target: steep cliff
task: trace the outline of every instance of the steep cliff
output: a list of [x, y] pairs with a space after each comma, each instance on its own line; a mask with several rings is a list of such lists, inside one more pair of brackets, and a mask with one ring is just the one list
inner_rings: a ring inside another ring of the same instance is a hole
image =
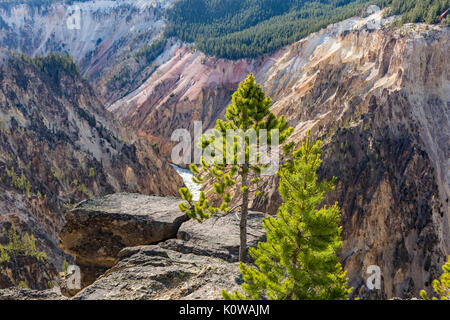
[[[436, 277], [450, 250], [449, 217], [449, 147], [450, 135], [449, 30], [410, 24], [399, 30], [361, 30], [345, 32], [332, 36], [327, 32], [316, 34], [279, 53], [277, 61], [259, 78], [267, 92], [276, 100], [273, 109], [276, 113], [286, 115], [295, 129], [293, 140], [298, 141], [308, 130], [325, 141], [324, 164], [320, 174], [324, 177], [336, 176], [338, 180], [336, 189], [328, 200], [339, 202], [343, 210], [343, 243], [342, 258], [352, 284], [364, 296], [369, 295], [363, 282], [368, 265], [379, 265], [383, 273], [383, 288], [381, 297], [416, 296], [423, 285], [429, 288], [431, 280]], [[268, 182], [268, 188], [274, 196], [269, 201], [255, 203], [256, 208], [276, 209], [278, 199], [274, 190], [276, 182]]]
[[[34, 231], [39, 249], [46, 252], [50, 264], [59, 269], [65, 256], [58, 246], [60, 230], [64, 223], [64, 212], [77, 202], [93, 196], [124, 191], [132, 191], [146, 194], [177, 195], [177, 186], [182, 185], [182, 181], [170, 165], [161, 159], [154, 147], [145, 139], [139, 138], [131, 131], [122, 127], [96, 98], [91, 87], [79, 74], [77, 68], [68, 57], [57, 55], [32, 59], [2, 50], [0, 54], [0, 191], [0, 230], [14, 228], [19, 232]], [[0, 239], [4, 245], [8, 240], [2, 232]]]
[[164, 29], [165, 23], [163, 19], [164, 9], [172, 0], [137, 1], [131, 0], [101, 0], [103, 1], [65, 2], [59, 2], [35, 4], [24, 4], [4, 3], [0, 4], [0, 46], [30, 55], [46, 55], [52, 52], [61, 52], [70, 54], [80, 67], [82, 73], [88, 75], [91, 82], [95, 84], [95, 88], [100, 94], [100, 98], [107, 102], [116, 100], [142, 82], [154, 70], [148, 64], [145, 58], [140, 55], [141, 50], [158, 38]]

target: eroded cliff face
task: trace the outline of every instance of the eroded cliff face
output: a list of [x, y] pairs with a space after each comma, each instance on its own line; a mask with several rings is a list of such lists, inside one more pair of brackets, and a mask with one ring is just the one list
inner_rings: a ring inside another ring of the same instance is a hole
[[163, 18], [164, 10], [173, 0], [155, 0], [151, 1], [139, 0], [104, 0], [82, 2], [42, 4], [37, 5], [29, 4], [0, 4], [0, 46], [8, 48], [31, 56], [38, 55], [46, 55], [52, 52], [61, 52], [70, 54], [78, 64], [83, 74], [87, 75], [103, 101], [108, 103], [118, 99], [141, 83], [155, 69], [147, 65], [144, 58], [135, 56], [138, 51], [158, 38], [163, 31], [165, 24]]
[[[121, 126], [97, 99], [91, 87], [77, 72], [74, 65], [64, 60], [32, 60], [1, 50], [0, 55], [0, 195], [0, 230], [13, 228], [21, 233], [33, 231], [37, 239], [38, 250], [46, 252], [51, 268], [60, 268], [65, 256], [59, 248], [59, 232], [64, 224], [64, 212], [78, 202], [93, 196], [126, 191], [138, 192], [143, 194], [176, 195], [182, 181], [173, 169], [146, 139], [138, 137], [134, 132]], [[26, 265], [24, 270], [35, 274], [35, 268]], [[1, 232], [1, 244], [8, 242], [7, 236]], [[35, 277], [24, 271], [25, 279]], [[0, 280], [0, 286], [7, 286], [9, 282]], [[13, 282], [20, 278], [13, 275], [9, 279]], [[41, 288], [31, 283], [27, 284], [32, 287]], [[21, 259], [31, 263], [30, 259]], [[43, 285], [47, 285], [48, 276]]]
[[[365, 30], [349, 31], [331, 36], [325, 32], [314, 35], [280, 52], [278, 61], [258, 77], [266, 91], [274, 100], [273, 111], [286, 116], [295, 129], [292, 140], [299, 141], [310, 129], [314, 136], [324, 140], [324, 162], [320, 173], [323, 178], [338, 177], [336, 189], [329, 197], [330, 202], [338, 201], [343, 211], [343, 232], [344, 244], [341, 256], [353, 286], [362, 297], [376, 295], [365, 288], [366, 270], [369, 265], [380, 265], [383, 275], [383, 289], [379, 297], [416, 296], [423, 286], [429, 288], [431, 280], [437, 277], [441, 266], [450, 251], [449, 216], [449, 121], [450, 89], [449, 74], [449, 30], [418, 25], [410, 25], [398, 30]], [[255, 208], [273, 211], [280, 201], [275, 191], [277, 181], [267, 181], [267, 187], [273, 196], [266, 202], [255, 202]]]
[[193, 51], [189, 48], [176, 43], [170, 48], [170, 58], [163, 62], [141, 87], [113, 104], [108, 109], [121, 119], [144, 134], [150, 136], [152, 140], [158, 142], [163, 153], [170, 157], [173, 145], [170, 141], [171, 134], [177, 129], [190, 129], [193, 133], [194, 121], [202, 121], [204, 129], [210, 128], [221, 115], [230, 100], [231, 95], [237, 87], [240, 81], [256, 68], [257, 61], [240, 61], [236, 62], [208, 57], [198, 51]]
[[[440, 268], [450, 251], [449, 216], [449, 107], [450, 103], [449, 60], [449, 29], [420, 25], [408, 25], [394, 31], [382, 25], [389, 23], [378, 13], [369, 17], [351, 19], [329, 27], [277, 52], [273, 55], [256, 60], [242, 60], [234, 62], [212, 58], [184, 47], [176, 48], [172, 57], [162, 64], [143, 86], [109, 107], [115, 114], [166, 146], [162, 151], [170, 156], [169, 138], [175, 128], [192, 128], [192, 120], [203, 119], [205, 127], [211, 126], [230, 101], [225, 92], [235, 90], [238, 84], [249, 72], [253, 72], [265, 91], [274, 101], [272, 109], [277, 115], [285, 115], [295, 130], [292, 139], [299, 143], [309, 129], [314, 137], [324, 139], [324, 163], [320, 173], [323, 178], [337, 177], [336, 189], [329, 197], [328, 202], [338, 201], [343, 210], [343, 231], [344, 245], [341, 255], [356, 295], [367, 297], [417, 296], [422, 287], [429, 289], [431, 280], [439, 275]], [[280, 204], [276, 178], [266, 178], [267, 200], [256, 199], [253, 204], [254, 209], [274, 213]], [[365, 286], [366, 270], [369, 265], [380, 265], [383, 274], [382, 291], [369, 292]]]

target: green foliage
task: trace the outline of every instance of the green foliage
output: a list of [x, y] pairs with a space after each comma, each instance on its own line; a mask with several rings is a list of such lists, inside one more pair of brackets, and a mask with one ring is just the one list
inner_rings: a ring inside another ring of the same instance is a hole
[[132, 76], [130, 68], [127, 66], [125, 66], [120, 69], [120, 71], [116, 73], [109, 79], [108, 80], [106, 84], [108, 88], [112, 88], [121, 89], [123, 88], [129, 83]]
[[[236, 185], [238, 177], [241, 181], [241, 196], [239, 203], [241, 210], [241, 219], [247, 220], [249, 187], [257, 185], [262, 169], [269, 166], [261, 163], [259, 155], [255, 156], [257, 161], [251, 161], [251, 150], [255, 150], [258, 142], [252, 141], [244, 136], [235, 137], [227, 140], [227, 130], [233, 130], [245, 133], [252, 128], [259, 138], [260, 129], [266, 129], [269, 144], [272, 138], [272, 130], [279, 130], [279, 144], [284, 143], [293, 130], [288, 125], [284, 116], [277, 118], [270, 112], [271, 99], [265, 96], [260, 85], [256, 83], [253, 75], [249, 75], [247, 79], [242, 83], [232, 97], [232, 102], [226, 110], [225, 120], [217, 120], [214, 133], [203, 135], [198, 142], [198, 146], [205, 152], [212, 151], [212, 157], [201, 157], [201, 168], [193, 164], [189, 167], [194, 174], [193, 182], [200, 184], [209, 182], [212, 187], [208, 192], [201, 192], [199, 201], [194, 202], [192, 195], [187, 188], [181, 188], [180, 193], [185, 202], [180, 204], [180, 210], [186, 213], [191, 218], [201, 221], [220, 211], [228, 214], [233, 210], [229, 206], [231, 199], [230, 188]], [[211, 194], [215, 194], [223, 200], [219, 207], [213, 206], [208, 199]], [[241, 251], [246, 249], [245, 237], [246, 233], [241, 229]], [[241, 253], [241, 260], [245, 258]]]
[[59, 77], [62, 70], [73, 77], [81, 75], [78, 66], [74, 63], [73, 59], [70, 55], [66, 54], [56, 53], [51, 53], [46, 56], [37, 56], [32, 58], [25, 55], [21, 55], [21, 58], [25, 60], [34, 66], [38, 70], [46, 74], [50, 77], [54, 79], [59, 83]]
[[168, 11], [169, 23], [166, 30], [166, 36], [176, 36], [185, 41], [195, 42], [197, 48], [209, 54], [224, 58], [234, 59], [258, 57], [263, 54], [272, 52], [281, 47], [299, 40], [307, 35], [331, 24], [353, 16], [375, 0], [324, 0], [320, 1], [306, 0], [182, 0], [175, 3]]
[[6, 172], [7, 174], [11, 179], [11, 186], [18, 190], [23, 191], [25, 191], [26, 194], [30, 196], [31, 194], [31, 184], [27, 179], [22, 170], [20, 177], [16, 174], [14, 167], [10, 169], [6, 168]]
[[85, 184], [81, 184], [77, 186], [77, 190], [83, 194], [85, 194], [88, 198], [92, 198], [93, 197], [93, 193], [89, 190], [87, 188]]
[[[203, 184], [212, 179], [214, 193], [222, 196], [223, 200], [220, 211], [227, 211], [230, 200], [229, 188], [235, 185], [237, 177], [246, 177], [250, 174], [259, 175], [261, 169], [267, 166], [263, 164], [252, 164], [250, 160], [250, 151], [257, 146], [246, 138], [244, 142], [236, 137], [230, 146], [226, 138], [227, 130], [241, 130], [245, 132], [253, 128], [258, 135], [261, 129], [268, 129], [268, 140], [271, 141], [271, 130], [280, 130], [280, 136], [279, 142], [283, 143], [294, 130], [289, 127], [284, 116], [277, 119], [269, 110], [272, 100], [265, 96], [260, 85], [256, 83], [253, 75], [249, 75], [233, 95], [232, 102], [226, 110], [225, 120], [216, 120], [215, 133], [204, 135], [199, 139], [198, 146], [204, 150], [223, 150], [222, 154], [215, 155], [214, 159], [201, 158], [201, 168], [191, 164], [190, 168], [194, 175], [193, 182]], [[200, 221], [209, 218], [211, 214], [217, 213], [220, 209], [209, 204], [206, 193], [202, 191], [199, 202], [193, 203], [192, 195], [187, 188], [180, 188], [180, 194], [186, 202], [180, 205], [180, 209], [193, 219]], [[260, 179], [253, 179], [241, 185], [241, 193], [247, 193], [250, 185], [258, 183]], [[244, 145], [239, 153], [238, 144]], [[244, 159], [244, 163], [239, 164], [239, 158]], [[228, 155], [233, 155], [233, 159], [227, 159]]]
[[64, 262], [62, 266], [62, 272], [67, 272], [69, 266], [69, 262], [68, 264], [67, 260], [64, 260]]
[[48, 80], [48, 82], [60, 95], [64, 93], [60, 85], [61, 80], [64, 75], [74, 78], [80, 77], [80, 72], [78, 66], [74, 62], [71, 56], [67, 54], [51, 53], [44, 57], [40, 56], [30, 57], [24, 54], [20, 54], [20, 59], [26, 63], [32, 65], [38, 71], [42, 73]]
[[91, 177], [95, 177], [95, 169], [93, 168], [89, 168], [89, 172], [88, 176]]
[[[391, 0], [386, 2], [391, 8], [391, 14], [398, 15], [402, 15], [401, 19], [398, 23], [398, 25], [411, 22], [414, 23], [419, 22], [423, 22], [430, 24], [439, 23], [438, 18], [441, 14], [445, 12], [450, 6], [450, 0], [417, 0], [413, 1], [409, 0]], [[447, 17], [442, 20], [443, 24], [449, 25], [450, 19], [447, 13]]]
[[40, 261], [45, 261], [47, 258], [45, 252], [38, 251], [36, 245], [36, 239], [33, 233], [29, 234], [28, 231], [22, 238], [19, 233], [15, 230], [11, 228], [8, 232], [8, 244], [5, 246], [0, 245], [0, 262], [8, 261], [12, 258], [19, 255], [25, 255], [34, 257]]
[[[436, 300], [449, 300], [450, 298], [450, 257], [449, 255], [447, 262], [444, 264], [443, 269], [443, 273], [440, 279], [440, 281], [436, 279], [433, 281], [432, 285], [435, 292], [438, 297], [434, 297], [431, 299]], [[422, 299], [426, 300], [430, 299], [427, 294], [423, 289], [420, 293], [422, 298]]]
[[88, 122], [89, 126], [93, 128], [96, 127], [97, 122], [95, 116], [91, 114], [82, 108], [79, 107], [75, 109], [80, 117]]
[[122, 89], [131, 84], [136, 80], [135, 77], [136, 74], [144, 70], [144, 68], [152, 63], [158, 56], [162, 54], [165, 48], [167, 40], [164, 36], [154, 41], [150, 45], [146, 45], [135, 53], [126, 56], [127, 59], [134, 57], [140, 63], [143, 59], [144, 64], [141, 63], [140, 70], [139, 72], [132, 71], [129, 65], [125, 65], [121, 68], [119, 72], [115, 72], [112, 77], [107, 80], [106, 85], [109, 88], [113, 90]]
[[18, 287], [20, 287], [24, 289], [30, 290], [30, 288], [26, 282], [25, 281], [21, 281], [18, 283]]
[[149, 64], [152, 62], [163, 52], [166, 45], [167, 40], [163, 37], [160, 39], [158, 39], [153, 42], [149, 45], [144, 46], [144, 47], [135, 54], [135, 57], [139, 58], [140, 57], [145, 57], [146, 63]]
[[307, 139], [303, 142], [301, 147], [293, 152], [292, 160], [282, 167], [279, 173], [280, 179], [279, 191], [284, 202], [279, 209], [276, 217], [269, 217], [262, 222], [267, 234], [267, 241], [259, 243], [257, 248], [250, 248], [250, 254], [254, 259], [256, 267], [251, 267], [241, 263], [240, 268], [245, 282], [242, 286], [244, 294], [237, 292], [230, 294], [224, 291], [222, 296], [226, 299], [282, 300], [335, 299], [346, 299], [351, 291], [347, 285], [347, 279], [336, 253], [342, 246], [340, 220], [340, 210], [337, 204], [330, 207], [322, 206], [325, 194], [333, 189], [334, 179], [330, 181], [324, 180], [318, 183], [316, 172], [321, 163], [321, 142], [312, 143], [308, 134]]
[[64, 260], [62, 267], [62, 273], [65, 275], [67, 272], [69, 266], [69, 262], [68, 264], [67, 260]]

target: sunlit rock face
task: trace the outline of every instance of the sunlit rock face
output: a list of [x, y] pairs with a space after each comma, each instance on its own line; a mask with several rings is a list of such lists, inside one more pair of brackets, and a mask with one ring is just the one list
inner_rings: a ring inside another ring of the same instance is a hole
[[[324, 141], [324, 162], [320, 172], [322, 177], [337, 177], [336, 189], [329, 197], [329, 202], [338, 201], [343, 210], [343, 230], [344, 246], [341, 255], [352, 284], [362, 297], [417, 296], [421, 287], [429, 288], [430, 281], [439, 274], [440, 267], [450, 252], [449, 233], [449, 114], [450, 97], [449, 90], [449, 30], [410, 24], [397, 31], [385, 30], [352, 30], [330, 36], [327, 31], [312, 35], [299, 43], [281, 50], [274, 62], [267, 70], [258, 74], [258, 79], [275, 102], [272, 109], [277, 114], [286, 116], [295, 129], [292, 139], [297, 142], [310, 130]], [[382, 291], [369, 292], [365, 286], [366, 270], [369, 265], [380, 265], [383, 274]], [[257, 201], [254, 209], [267, 209], [273, 212], [280, 202], [276, 192], [276, 181], [268, 180], [267, 187], [271, 196], [268, 201]]]
[[128, 91], [137, 83], [141, 76], [148, 75], [152, 69], [144, 70], [146, 66], [143, 59], [138, 59], [132, 56], [146, 45], [150, 44], [159, 37], [165, 26], [163, 15], [165, 8], [173, 1], [169, 0], [139, 1], [129, 0], [104, 0], [83, 2], [43, 4], [38, 5], [28, 4], [0, 4], [0, 45], [28, 55], [45, 55], [51, 52], [61, 52], [70, 54], [79, 65], [83, 74], [86, 74], [106, 102], [115, 100]]

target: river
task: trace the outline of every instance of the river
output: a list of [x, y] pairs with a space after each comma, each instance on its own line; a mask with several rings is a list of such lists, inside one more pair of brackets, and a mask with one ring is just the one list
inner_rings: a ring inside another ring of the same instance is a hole
[[193, 196], [193, 200], [196, 201], [199, 199], [201, 190], [201, 185], [193, 182], [192, 179], [194, 175], [193, 174], [190, 170], [181, 168], [173, 164], [170, 165], [177, 171], [177, 172], [182, 178], [187, 188], [189, 189]]

